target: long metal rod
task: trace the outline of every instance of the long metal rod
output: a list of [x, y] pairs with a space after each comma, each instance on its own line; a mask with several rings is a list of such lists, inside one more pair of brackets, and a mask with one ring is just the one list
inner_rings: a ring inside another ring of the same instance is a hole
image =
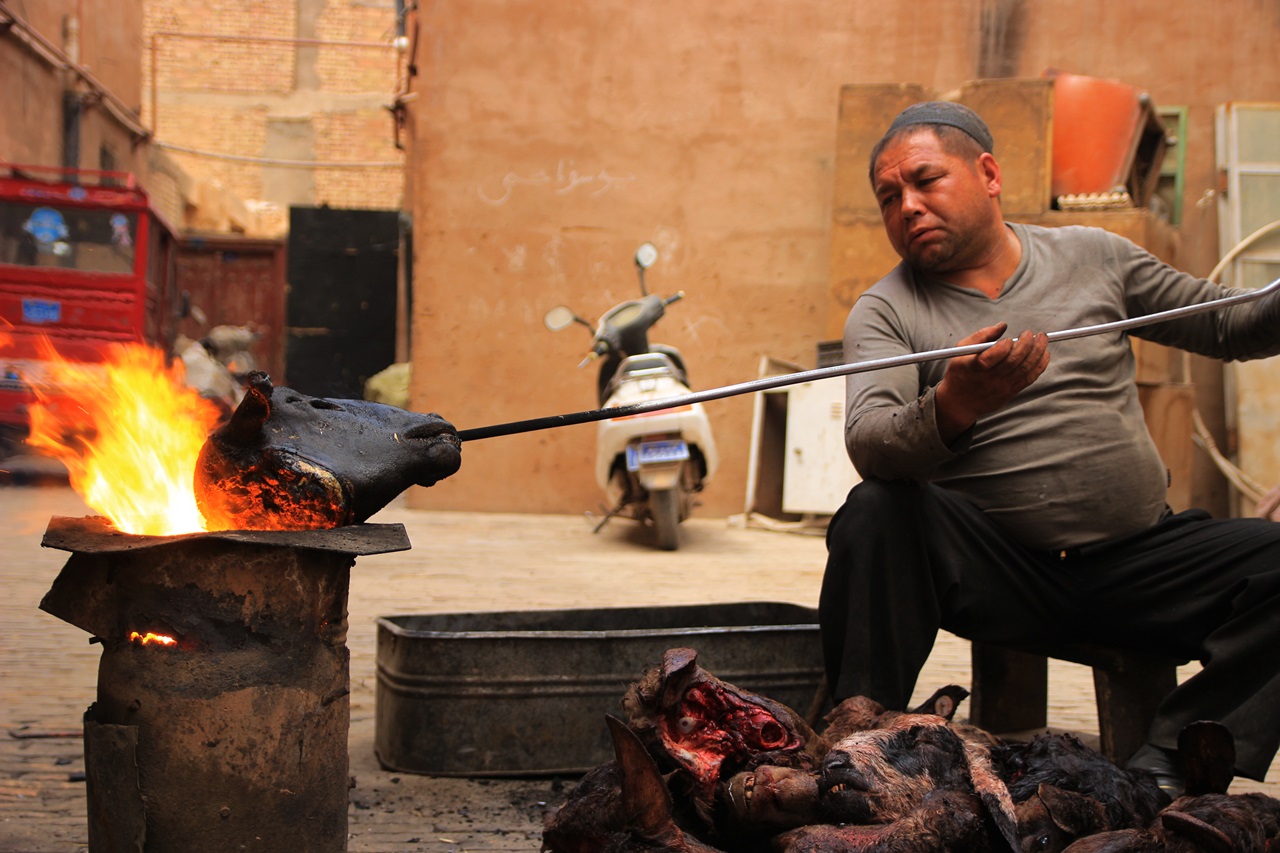
[[[754, 380], [703, 391], [627, 405], [538, 418], [463, 430], [457, 434], [463, 442], [636, 415], [823, 379], [903, 366], [979, 353], [994, 345], [997, 341], [953, 347], [859, 362], [836, 365]], [[1139, 317], [1047, 333], [1049, 343], [1141, 327], [1256, 300], [1280, 289], [1280, 278], [1265, 287], [1208, 302], [1185, 306]]]

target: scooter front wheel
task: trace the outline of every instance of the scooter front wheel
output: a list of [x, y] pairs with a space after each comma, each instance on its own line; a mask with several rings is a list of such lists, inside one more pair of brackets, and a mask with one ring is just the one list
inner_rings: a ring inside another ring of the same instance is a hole
[[650, 490], [649, 497], [649, 510], [654, 524], [657, 546], [663, 550], [673, 551], [678, 549], [678, 530], [680, 518], [679, 509], [679, 491], [675, 488]]

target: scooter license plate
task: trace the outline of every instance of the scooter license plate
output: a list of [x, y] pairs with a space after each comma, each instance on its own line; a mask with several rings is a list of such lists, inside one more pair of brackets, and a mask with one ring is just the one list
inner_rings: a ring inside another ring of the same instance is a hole
[[642, 464], [664, 463], [685, 460], [689, 458], [689, 451], [686, 442], [682, 440], [664, 440], [660, 441], [642, 442], [637, 445], [629, 445], [626, 449], [628, 471], [636, 471]]

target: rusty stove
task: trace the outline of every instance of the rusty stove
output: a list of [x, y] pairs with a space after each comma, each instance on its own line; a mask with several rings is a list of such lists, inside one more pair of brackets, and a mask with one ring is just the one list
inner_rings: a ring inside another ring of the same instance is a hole
[[301, 531], [232, 531], [160, 537], [122, 534], [104, 519], [54, 517], [41, 544], [72, 554], [42, 601], [41, 609], [90, 633], [102, 646], [96, 700], [85, 713], [84, 730], [90, 849], [94, 851], [345, 851], [348, 803], [349, 652], [346, 646], [349, 572], [357, 556], [409, 549], [402, 524], [363, 524], [337, 529]]

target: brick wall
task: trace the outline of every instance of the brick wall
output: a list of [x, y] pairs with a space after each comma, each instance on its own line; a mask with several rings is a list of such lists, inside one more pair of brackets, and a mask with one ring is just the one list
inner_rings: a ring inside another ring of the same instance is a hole
[[[319, 160], [371, 163], [379, 163], [399, 159], [398, 153], [390, 144], [392, 129], [390, 117], [385, 109], [366, 109], [346, 113], [331, 112], [315, 118], [315, 155]], [[357, 208], [399, 208], [403, 185], [402, 169], [369, 167], [357, 169], [322, 169], [315, 174], [316, 195], [321, 198], [344, 199], [346, 203], [330, 205]]]
[[[186, 0], [148, 0], [145, 4], [144, 36], [149, 54], [154, 49], [155, 70], [159, 91], [288, 93], [294, 86], [294, 49], [291, 45], [267, 44], [264, 39], [297, 37], [297, 11], [295, 6], [283, 3], [212, 0], [205, 2]], [[147, 111], [151, 109], [152, 61], [149, 55], [144, 65], [144, 87], [148, 93]], [[227, 41], [196, 40], [200, 37], [225, 36]], [[237, 42], [232, 39], [254, 40]]]
[[[355, 208], [399, 208], [402, 195], [401, 152], [395, 148], [391, 116], [387, 111], [401, 77], [402, 57], [390, 46], [395, 31], [394, 0], [353, 2], [306, 0], [282, 3], [236, 0], [147, 0], [144, 30], [149, 55], [154, 45], [155, 93], [150, 54], [144, 62], [145, 113], [157, 129], [157, 142], [196, 179], [215, 182], [255, 208], [280, 211], [294, 204]], [[380, 164], [365, 168], [298, 168], [296, 162]], [[285, 220], [274, 215], [263, 226], [267, 232], [278, 230]], [[184, 152], [177, 148], [223, 155], [214, 157]]]

